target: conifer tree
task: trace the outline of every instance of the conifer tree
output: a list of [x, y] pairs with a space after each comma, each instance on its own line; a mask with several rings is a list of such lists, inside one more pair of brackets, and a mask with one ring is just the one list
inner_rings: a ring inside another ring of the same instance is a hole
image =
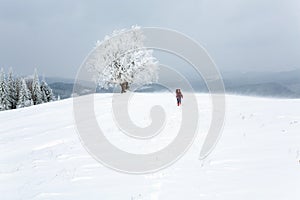
[[25, 79], [22, 79], [21, 82], [21, 87], [20, 87], [18, 103], [17, 107], [19, 108], [31, 106], [33, 103], [31, 99], [31, 94], [27, 86]]
[[41, 83], [41, 89], [43, 96], [43, 101], [45, 102], [49, 102], [54, 100], [54, 96], [52, 90], [48, 85], [45, 80], [44, 78]]
[[43, 94], [41, 90], [38, 74], [36, 69], [35, 68], [34, 76], [32, 82], [32, 88], [31, 86], [32, 90], [31, 92], [32, 94], [32, 100], [34, 105], [37, 105], [43, 103]]
[[13, 72], [11, 68], [8, 75], [7, 84], [7, 97], [8, 105], [8, 109], [16, 109], [18, 100], [17, 87], [16, 81], [14, 79]]
[[6, 84], [5, 74], [3, 68], [2, 68], [0, 72], [0, 111], [8, 109], [7, 92], [7, 82]]

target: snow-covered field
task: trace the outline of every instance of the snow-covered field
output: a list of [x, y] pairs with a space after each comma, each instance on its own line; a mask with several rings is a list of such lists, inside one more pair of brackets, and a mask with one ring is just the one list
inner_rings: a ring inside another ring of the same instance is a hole
[[[73, 200], [78, 199], [117, 200], [180, 200], [184, 199], [189, 200], [203, 199], [216, 200], [288, 200], [300, 199], [300, 100], [280, 99], [268, 99], [227, 95], [227, 103], [226, 122], [223, 130], [223, 134], [215, 150], [204, 160], [198, 160], [199, 155], [205, 134], [208, 130], [211, 117], [211, 106], [209, 96], [205, 94], [197, 94], [200, 116], [199, 135], [187, 153], [177, 162], [170, 167], [156, 173], [144, 175], [132, 175], [120, 173], [107, 168], [96, 161], [89, 155], [81, 144], [74, 124], [72, 99], [55, 102], [17, 110], [0, 112], [0, 199], [28, 199], [32, 200], [45, 199]], [[164, 107], [168, 117], [165, 129], [162, 134], [153, 139], [140, 141], [129, 138], [120, 132], [116, 126], [111, 111], [111, 94], [97, 94], [95, 98], [95, 111], [99, 125], [113, 144], [126, 151], [137, 153], [146, 153], [156, 151], [167, 145], [175, 135], [180, 125], [180, 117], [181, 109], [176, 106], [174, 97], [170, 94], [135, 94], [130, 104], [129, 109], [133, 121], [140, 126], [149, 123], [149, 111], [152, 105], [159, 104]]]

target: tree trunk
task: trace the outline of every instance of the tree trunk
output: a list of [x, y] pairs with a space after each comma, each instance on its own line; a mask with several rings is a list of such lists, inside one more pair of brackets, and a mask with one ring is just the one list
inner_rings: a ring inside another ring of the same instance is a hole
[[121, 88], [121, 93], [125, 93], [129, 88], [128, 82], [124, 82], [120, 84]]

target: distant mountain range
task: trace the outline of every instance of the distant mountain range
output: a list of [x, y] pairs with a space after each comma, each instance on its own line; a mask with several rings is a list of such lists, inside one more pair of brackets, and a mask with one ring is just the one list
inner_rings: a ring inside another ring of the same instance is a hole
[[270, 72], [252, 72], [237, 74], [233, 72], [228, 73], [223, 73], [224, 82], [226, 87], [227, 92], [240, 94], [260, 96], [280, 97], [283, 98], [300, 98], [300, 70], [290, 70], [292, 71]]
[[[291, 70], [293, 71], [273, 72], [249, 72], [245, 73], [229, 72], [223, 72], [222, 74], [227, 94], [228, 93], [255, 96], [277, 97], [280, 98], [300, 98], [300, 70]], [[45, 79], [53, 90], [54, 94], [62, 99], [71, 97], [73, 91], [74, 81], [73, 79], [57, 78], [53, 77], [49, 77]], [[135, 92], [161, 92], [168, 91], [168, 89], [164, 87], [157, 84], [152, 84], [141, 87]], [[208, 92], [204, 80], [194, 80], [190, 80], [193, 87], [195, 91], [200, 92]], [[92, 91], [90, 84], [82, 83], [82, 91]], [[113, 89], [106, 90], [97, 88], [96, 92], [101, 93], [113, 92]], [[175, 81], [169, 84], [176, 86], [177, 83]]]

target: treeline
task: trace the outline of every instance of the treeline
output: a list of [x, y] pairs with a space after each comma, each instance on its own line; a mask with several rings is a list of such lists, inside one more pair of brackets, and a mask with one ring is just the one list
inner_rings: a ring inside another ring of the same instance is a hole
[[55, 100], [52, 90], [48, 85], [44, 79], [40, 82], [37, 71], [36, 69], [32, 78], [25, 78], [14, 76], [12, 69], [9, 72], [7, 76], [2, 68], [0, 74], [0, 111], [5, 110], [15, 109], [40, 104], [53, 101]]

